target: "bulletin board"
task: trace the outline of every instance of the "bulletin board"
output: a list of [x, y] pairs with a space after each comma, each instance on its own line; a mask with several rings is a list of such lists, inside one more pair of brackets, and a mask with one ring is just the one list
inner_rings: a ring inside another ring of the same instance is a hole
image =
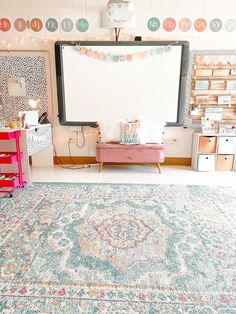
[[[39, 111], [39, 115], [47, 111], [52, 122], [52, 106], [51, 83], [49, 56], [49, 51], [0, 51], [0, 119], [7, 121], [16, 120], [19, 111], [27, 111], [32, 110], [29, 104], [29, 99], [39, 99], [38, 107], [34, 109]], [[12, 95], [9, 86], [9, 80], [23, 80], [25, 85], [25, 95]]]

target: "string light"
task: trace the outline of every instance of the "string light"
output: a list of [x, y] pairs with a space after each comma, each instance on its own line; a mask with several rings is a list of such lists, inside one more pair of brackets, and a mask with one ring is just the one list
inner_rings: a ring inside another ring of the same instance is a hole
[[[43, 35], [37, 37], [33, 34], [27, 33], [18, 37], [14, 37], [10, 38], [7, 40], [4, 39], [0, 41], [0, 45], [5, 46], [8, 48], [14, 47], [16, 50], [17, 46], [21, 46], [29, 44], [29, 45], [34, 43], [36, 44], [47, 45], [56, 41], [79, 41], [84, 39], [84, 34], [77, 34], [79, 35], [75, 37], [74, 38], [75, 34], [69, 34], [72, 36], [64, 37], [57, 36], [51, 37], [47, 37]], [[113, 40], [113, 34], [111, 33], [108, 33], [104, 34], [100, 34], [96, 36], [92, 35], [93, 36], [86, 36], [86, 40], [90, 40], [97, 41], [101, 40], [108, 41]], [[125, 32], [122, 32], [122, 36], [125, 38], [129, 39], [129, 40], [134, 38], [135, 36], [134, 34]]]

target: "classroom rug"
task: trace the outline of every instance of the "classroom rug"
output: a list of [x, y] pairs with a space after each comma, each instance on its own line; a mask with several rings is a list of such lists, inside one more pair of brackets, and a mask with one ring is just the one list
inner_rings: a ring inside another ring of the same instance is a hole
[[116, 314], [137, 313], [162, 314], [191, 313], [214, 313], [231, 314], [236, 312], [236, 190], [232, 187], [168, 185], [108, 184], [38, 183], [29, 188], [25, 188], [12, 198], [0, 199], [0, 312], [17, 314], [54, 313], [103, 313]]

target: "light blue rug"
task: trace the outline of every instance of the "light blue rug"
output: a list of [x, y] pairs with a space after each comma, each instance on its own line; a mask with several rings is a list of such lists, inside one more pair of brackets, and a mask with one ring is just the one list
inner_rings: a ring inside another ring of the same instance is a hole
[[229, 187], [159, 185], [93, 184], [34, 184], [32, 188], [26, 189], [12, 199], [0, 199], [0, 244], [0, 313], [58, 313], [107, 313], [111, 314], [134, 313], [164, 314], [189, 313], [214, 313], [231, 314], [236, 313], [236, 190]]

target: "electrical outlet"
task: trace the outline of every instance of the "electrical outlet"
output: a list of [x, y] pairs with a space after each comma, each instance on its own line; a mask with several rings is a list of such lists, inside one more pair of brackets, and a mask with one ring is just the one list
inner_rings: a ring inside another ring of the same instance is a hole
[[179, 145], [179, 138], [170, 138], [169, 143], [173, 145]]
[[70, 137], [69, 139], [70, 143], [75, 143], [76, 142], [76, 138], [74, 137]]
[[72, 132], [81, 132], [82, 129], [81, 126], [72, 126], [68, 129]]

